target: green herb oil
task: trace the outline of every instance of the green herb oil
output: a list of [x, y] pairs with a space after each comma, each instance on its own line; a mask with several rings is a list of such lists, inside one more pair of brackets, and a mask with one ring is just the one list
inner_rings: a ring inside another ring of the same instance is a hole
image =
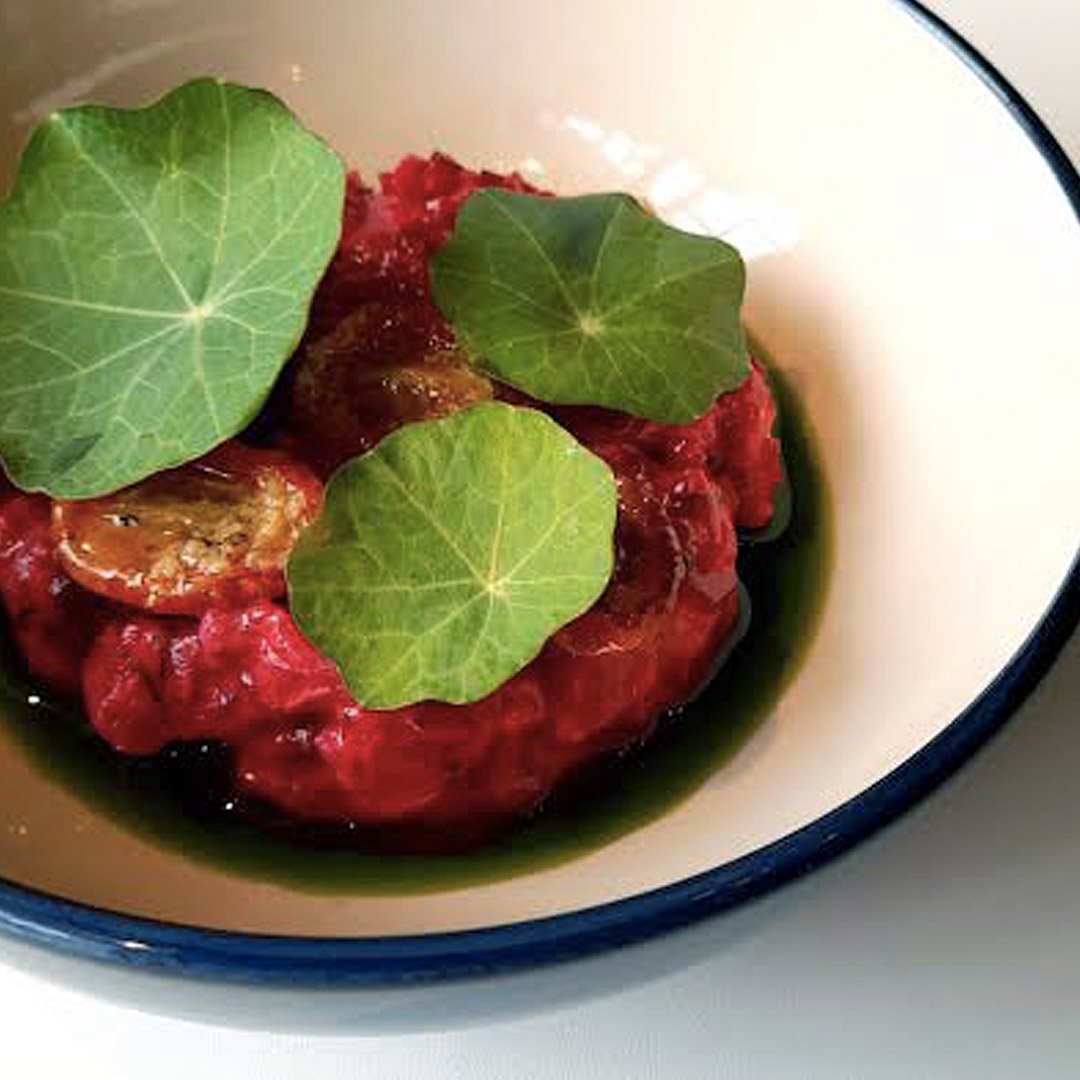
[[645, 746], [604, 767], [501, 842], [471, 854], [438, 856], [375, 855], [336, 843], [313, 844], [310, 834], [262, 829], [222, 808], [228, 779], [226, 763], [209, 745], [195, 744], [149, 762], [118, 755], [91, 733], [78, 715], [43, 702], [19, 671], [11, 645], [4, 644], [0, 675], [1, 721], [37, 765], [101, 812], [139, 834], [191, 858], [234, 873], [313, 892], [365, 894], [424, 893], [498, 880], [567, 862], [656, 819], [681, 802], [710, 777], [723, 783], [723, 766], [770, 713], [798, 669], [819, 621], [831, 561], [832, 531], [827, 492], [807, 422], [789, 388], [772, 373], [792, 500], [790, 521], [783, 534], [766, 543], [740, 545], [739, 575], [753, 602], [748, 630], [702, 695], [671, 718]]

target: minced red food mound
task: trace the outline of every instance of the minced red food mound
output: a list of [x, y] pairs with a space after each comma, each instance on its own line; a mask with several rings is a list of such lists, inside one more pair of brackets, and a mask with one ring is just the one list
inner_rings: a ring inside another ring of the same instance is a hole
[[[689, 426], [659, 425], [596, 408], [542, 406], [468, 368], [428, 292], [427, 265], [468, 193], [481, 185], [534, 190], [519, 177], [466, 170], [442, 154], [428, 159], [407, 157], [373, 189], [350, 176], [341, 245], [316, 297], [307, 334], [258, 436], [269, 449], [230, 444], [199, 462], [102, 501], [102, 515], [145, 514], [144, 528], [196, 489], [210, 521], [154, 556], [153, 573], [113, 574], [104, 586], [96, 561], [123, 560], [125, 553], [95, 546], [86, 508], [4, 489], [0, 509], [0, 590], [15, 641], [31, 673], [58, 695], [81, 698], [91, 725], [113, 747], [124, 754], [149, 755], [178, 740], [217, 740], [231, 747], [236, 791], [300, 822], [352, 823], [395, 846], [431, 850], [478, 844], [535, 809], [556, 786], [584, 766], [647, 738], [664, 709], [684, 701], [706, 675], [737, 621], [736, 529], [766, 525], [781, 472], [772, 398], [760, 369]], [[526, 402], [546, 410], [612, 467], [619, 485], [616, 571], [595, 607], [556, 633], [533, 662], [482, 702], [459, 706], [429, 702], [390, 711], [364, 710], [351, 699], [334, 666], [301, 635], [288, 613], [274, 542], [290, 541], [317, 509], [320, 479], [402, 423], [442, 415], [491, 396]], [[206, 588], [201, 559], [228, 570]]]

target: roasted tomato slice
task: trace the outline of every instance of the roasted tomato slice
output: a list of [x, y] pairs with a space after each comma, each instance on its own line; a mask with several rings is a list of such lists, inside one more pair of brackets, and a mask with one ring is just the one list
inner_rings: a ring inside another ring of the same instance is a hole
[[155, 476], [107, 497], [54, 503], [53, 531], [63, 568], [83, 587], [106, 597], [157, 613], [198, 615], [215, 606], [231, 606], [284, 594], [284, 563], [301, 529], [316, 517], [321, 503], [321, 484], [312, 472], [281, 453], [229, 443], [199, 461]]
[[618, 517], [615, 532], [615, 569], [606, 589], [591, 609], [556, 632], [552, 640], [560, 648], [576, 656], [631, 652], [649, 647], [674, 608], [687, 570], [687, 559], [679, 535], [670, 518], [665, 499], [654, 478], [655, 467], [634, 448], [617, 444], [594, 445], [593, 450], [611, 466], [618, 484]]
[[344, 318], [332, 332], [308, 345], [296, 360], [290, 422], [305, 447], [327, 470], [373, 447], [384, 435], [403, 424], [444, 416], [492, 396], [491, 381], [471, 368], [454, 344], [449, 330], [429, 304], [391, 305], [370, 301]]

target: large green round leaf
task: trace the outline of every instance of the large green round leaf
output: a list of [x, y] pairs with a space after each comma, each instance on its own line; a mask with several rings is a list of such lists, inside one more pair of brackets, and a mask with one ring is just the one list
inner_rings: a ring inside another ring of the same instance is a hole
[[611, 470], [542, 412], [488, 402], [438, 420], [408, 425], [385, 437], [373, 451], [346, 464], [328, 483], [322, 518], [302, 534], [287, 567], [291, 610], [304, 633], [337, 664], [357, 701], [371, 708], [390, 708], [430, 698], [457, 703], [482, 699], [530, 661], [556, 629], [591, 607], [612, 573], [616, 491]]
[[684, 233], [647, 214], [633, 198], [618, 193], [552, 199], [489, 188], [472, 193], [461, 209], [452, 235], [433, 260], [431, 275], [435, 300], [478, 365], [496, 377], [546, 402], [605, 406], [659, 422], [685, 424], [705, 412], [719, 394], [736, 388], [750, 372], [740, 316], [746, 271], [736, 249], [717, 239]]
[[0, 456], [16, 484], [67, 498], [101, 495], [199, 455], [245, 426], [259, 409], [303, 329], [312, 292], [332, 254], [341, 228], [343, 164], [324, 143], [303, 128], [280, 101], [264, 92], [203, 78], [186, 84], [145, 109], [126, 110], [89, 106], [60, 110], [35, 130], [25, 148], [11, 193], [0, 209]]

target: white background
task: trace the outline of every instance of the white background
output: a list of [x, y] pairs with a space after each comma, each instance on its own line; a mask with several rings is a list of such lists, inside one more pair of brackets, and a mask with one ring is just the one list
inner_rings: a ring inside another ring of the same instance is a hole
[[[704, 939], [712, 946], [696, 965], [633, 990], [531, 1019], [439, 1035], [351, 1038], [308, 1038], [247, 1034], [145, 1016], [52, 987], [29, 976], [0, 967], [0, 1076], [69, 1076], [84, 1080], [188, 1080], [368, 1077], [380, 1080], [492, 1080], [748, 1078], [775, 1080], [913, 1080], [921, 1078], [1037, 1080], [1080, 1076], [1080, 687], [1080, 641], [1077, 637], [1035, 695], [1000, 737], [943, 790], [884, 834], [833, 866], [745, 911]], [[1080, 0], [936, 0], [932, 6], [994, 61], [1039, 111], [1076, 162], [1080, 159]]]

